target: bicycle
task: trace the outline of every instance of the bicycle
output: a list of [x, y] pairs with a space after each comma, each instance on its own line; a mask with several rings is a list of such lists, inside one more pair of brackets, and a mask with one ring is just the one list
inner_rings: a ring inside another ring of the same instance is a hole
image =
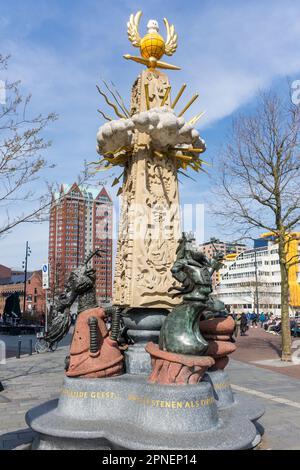
[[35, 352], [38, 354], [48, 352], [53, 352], [57, 349], [58, 343], [58, 341], [54, 342], [50, 342], [45, 339], [45, 333], [43, 332], [39, 332], [41, 333], [37, 333], [36, 338], [37, 336], [37, 340], [35, 344]]

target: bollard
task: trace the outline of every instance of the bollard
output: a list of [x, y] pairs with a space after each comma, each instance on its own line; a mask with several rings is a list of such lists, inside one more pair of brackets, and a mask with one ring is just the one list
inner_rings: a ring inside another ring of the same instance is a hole
[[20, 340], [18, 340], [18, 350], [16, 358], [20, 359], [21, 353], [21, 345], [22, 341]]
[[32, 355], [32, 352], [33, 342], [31, 338], [29, 341], [29, 355]]

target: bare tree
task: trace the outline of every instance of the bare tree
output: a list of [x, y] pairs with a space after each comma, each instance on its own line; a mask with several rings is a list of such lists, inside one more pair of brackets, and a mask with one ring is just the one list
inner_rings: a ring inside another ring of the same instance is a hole
[[[4, 216], [0, 225], [0, 237], [19, 224], [25, 222], [32, 222], [38, 220], [44, 208], [49, 206], [51, 195], [48, 187], [42, 194], [36, 188], [34, 184], [40, 177], [43, 170], [51, 167], [41, 155], [52, 143], [45, 140], [42, 133], [49, 124], [57, 119], [55, 112], [44, 116], [40, 114], [35, 116], [29, 116], [29, 106], [31, 95], [25, 97], [21, 95], [19, 81], [14, 82], [6, 81], [5, 86], [6, 100], [2, 99], [0, 105], [0, 207]], [[0, 72], [4, 75], [8, 62], [9, 57], [5, 57], [0, 54]]]
[[239, 115], [234, 121], [229, 139], [221, 158], [220, 175], [216, 189], [217, 202], [214, 206], [214, 211], [221, 216], [221, 221], [237, 230], [241, 239], [260, 229], [271, 233], [278, 247], [281, 279], [282, 359], [286, 361], [291, 360], [291, 341], [289, 315], [289, 289], [288, 274], [291, 264], [299, 262], [297, 254], [290, 257], [290, 241], [297, 235], [292, 233], [300, 223], [300, 141], [300, 108], [292, 103], [288, 96], [282, 97], [277, 93], [269, 92], [261, 92], [258, 97], [257, 107], [252, 113]]
[[276, 304], [276, 297], [277, 291], [274, 286], [270, 286], [267, 278], [263, 279], [259, 278], [261, 279], [257, 282], [250, 282], [248, 287], [249, 289], [249, 296], [254, 309], [257, 302], [258, 301], [260, 305], [265, 304], [267, 309], [272, 309], [271, 305]]

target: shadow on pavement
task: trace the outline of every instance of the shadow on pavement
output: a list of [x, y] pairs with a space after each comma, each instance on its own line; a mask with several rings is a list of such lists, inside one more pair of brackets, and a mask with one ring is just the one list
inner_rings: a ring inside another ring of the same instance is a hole
[[22, 429], [0, 435], [0, 449], [3, 450], [12, 450], [20, 446], [25, 445], [31, 443], [34, 437], [35, 437], [35, 433], [31, 430], [28, 428], [24, 429]]

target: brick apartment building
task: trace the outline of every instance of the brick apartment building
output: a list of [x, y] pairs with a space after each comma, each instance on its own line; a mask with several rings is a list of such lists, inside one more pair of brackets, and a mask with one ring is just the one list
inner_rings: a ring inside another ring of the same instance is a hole
[[199, 245], [199, 249], [208, 257], [211, 258], [216, 252], [220, 252], [225, 255], [233, 253], [240, 253], [244, 251], [248, 248], [245, 244], [233, 242], [223, 242], [216, 238], [212, 237], [210, 240]]
[[[7, 267], [0, 265], [0, 315], [2, 315], [5, 307], [6, 300], [11, 294], [18, 293], [20, 300], [20, 308], [23, 313], [24, 299], [24, 280], [25, 274], [20, 271], [14, 271]], [[25, 311], [35, 313], [39, 315], [43, 314], [45, 311], [45, 292], [42, 288], [42, 275], [41, 271], [34, 271], [27, 274], [26, 296]], [[7, 274], [11, 274], [8, 277]]]
[[109, 302], [112, 296], [112, 236], [113, 204], [110, 196], [104, 187], [100, 191], [93, 188], [82, 187], [75, 183], [71, 185], [62, 184], [59, 193], [54, 193], [50, 213], [49, 240], [49, 248], [50, 296], [62, 291], [71, 271], [80, 265], [91, 251], [100, 248], [107, 251], [100, 258], [95, 256], [90, 263], [96, 271], [96, 294], [100, 302]]
[[10, 268], [0, 264], [0, 280], [10, 279], [12, 274], [12, 270]]

